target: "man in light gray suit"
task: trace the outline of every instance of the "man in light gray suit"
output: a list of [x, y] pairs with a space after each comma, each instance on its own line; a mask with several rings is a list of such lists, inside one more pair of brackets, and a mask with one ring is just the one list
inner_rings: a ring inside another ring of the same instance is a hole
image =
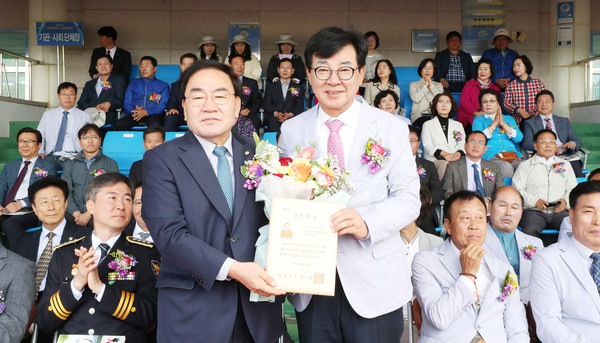
[[[402, 332], [402, 308], [412, 296], [412, 289], [402, 241], [399, 232], [417, 217], [420, 209], [418, 176], [409, 144], [407, 125], [397, 118], [371, 106], [360, 97], [355, 97], [365, 74], [366, 42], [360, 33], [330, 26], [310, 37], [305, 49], [308, 79], [319, 101], [319, 105], [282, 123], [279, 145], [285, 157], [294, 153], [297, 145], [303, 147], [313, 144], [319, 156], [324, 157], [329, 153], [338, 157], [340, 167], [350, 172], [352, 182], [356, 190], [346, 207], [332, 215], [332, 229], [339, 235], [338, 242], [336, 291], [334, 297], [299, 295], [291, 299], [297, 311], [300, 339], [302, 343], [333, 341], [340, 342], [399, 342]], [[366, 164], [361, 161], [369, 137], [379, 141], [380, 146], [389, 150], [387, 161], [380, 166]]]
[[530, 289], [531, 306], [537, 327], [537, 334], [543, 343], [564, 342], [598, 342], [600, 334], [600, 181], [589, 181], [577, 185], [570, 193], [569, 198], [570, 206], [569, 215], [572, 225], [572, 234], [564, 237], [556, 243], [534, 255], [531, 274]]
[[423, 319], [419, 343], [440, 342], [452, 343], [477, 342], [495, 343], [514, 342], [529, 342], [525, 309], [520, 300], [519, 286], [503, 299], [500, 294], [508, 271], [513, 272], [509, 264], [486, 252], [484, 243], [486, 238], [486, 208], [483, 198], [474, 192], [460, 190], [445, 201], [445, 217], [444, 224], [451, 237], [441, 245], [431, 250], [420, 252], [416, 255], [412, 265], [414, 286], [417, 299], [420, 305]]
[[490, 251], [499, 259], [511, 265], [515, 271], [519, 279], [521, 300], [526, 305], [529, 301], [529, 284], [532, 261], [532, 256], [544, 247], [541, 239], [524, 233], [517, 229], [520, 220], [523, 212], [523, 199], [519, 192], [512, 186], [504, 186], [497, 189], [492, 193], [490, 211], [490, 222], [488, 223], [486, 243]]
[[500, 167], [495, 163], [481, 158], [487, 149], [487, 137], [480, 131], [473, 131], [466, 137], [465, 148], [466, 156], [448, 164], [444, 177], [443, 187], [445, 191], [445, 197], [446, 199], [455, 193], [461, 190], [469, 190], [479, 193], [486, 201], [486, 205], [490, 205], [489, 198], [495, 189], [504, 185], [503, 177], [500, 171]]
[[34, 263], [8, 250], [0, 244], [0, 343], [15, 343], [20, 342], [25, 332], [26, 328], [34, 301], [35, 293], [35, 280]]

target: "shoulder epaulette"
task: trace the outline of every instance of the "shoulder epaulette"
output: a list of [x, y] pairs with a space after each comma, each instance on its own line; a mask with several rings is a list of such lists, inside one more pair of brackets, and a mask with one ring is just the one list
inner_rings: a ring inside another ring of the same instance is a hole
[[127, 235], [126, 240], [131, 243], [136, 244], [150, 248], [154, 247], [154, 245], [152, 242], [144, 240], [140, 238], [133, 236], [128, 236]]
[[52, 250], [55, 251], [58, 249], [68, 245], [70, 245], [74, 243], [78, 242], [84, 239], [86, 237], [84, 236], [82, 237], [68, 241], [64, 243], [58, 245], [53, 248]]

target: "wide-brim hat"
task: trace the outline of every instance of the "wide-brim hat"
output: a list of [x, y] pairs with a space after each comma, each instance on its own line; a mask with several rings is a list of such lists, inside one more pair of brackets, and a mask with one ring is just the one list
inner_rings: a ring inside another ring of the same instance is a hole
[[510, 33], [507, 29], [503, 28], [500, 28], [494, 32], [494, 36], [492, 41], [495, 41], [496, 38], [500, 36], [504, 36], [508, 38], [509, 42], [510, 43], [514, 42], [510, 35]]
[[203, 36], [202, 39], [201, 43], [199, 44], [198, 48], [200, 48], [205, 44], [213, 44], [217, 47], [219, 46], [216, 42], [213, 36], [207, 35], [209, 36]]
[[250, 47], [251, 45], [247, 40], [245, 35], [244, 35], [239, 34], [234, 36], [232, 41], [231, 44], [232, 45], [236, 43], [242, 42], [248, 44]]
[[279, 39], [280, 40], [275, 43], [277, 45], [287, 43], [292, 45], [295, 46], [296, 44], [293, 39], [293, 37], [292, 35], [288, 33], [283, 33], [285, 34], [281, 34]]

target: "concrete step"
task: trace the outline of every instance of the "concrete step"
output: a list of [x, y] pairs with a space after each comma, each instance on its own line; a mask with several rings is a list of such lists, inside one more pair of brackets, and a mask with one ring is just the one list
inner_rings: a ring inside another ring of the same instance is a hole
[[572, 123], [574, 130], [579, 138], [586, 137], [591, 137], [600, 138], [600, 124], [580, 123]]
[[588, 136], [579, 137], [582, 143], [582, 147], [587, 149], [590, 150], [596, 150], [600, 151], [600, 132], [595, 136], [596, 137]]

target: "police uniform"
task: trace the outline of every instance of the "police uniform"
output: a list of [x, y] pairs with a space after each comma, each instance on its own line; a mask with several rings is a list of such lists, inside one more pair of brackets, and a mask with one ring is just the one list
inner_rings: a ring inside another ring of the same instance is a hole
[[[76, 300], [71, 289], [71, 282], [76, 274], [78, 259], [74, 252], [75, 248], [92, 246], [91, 235], [67, 242], [56, 247], [49, 267], [46, 288], [37, 310], [36, 321], [42, 331], [50, 333], [58, 330], [62, 333], [73, 334], [106, 335], [125, 335], [128, 343], [135, 342], [146, 343], [146, 331], [156, 324], [157, 302], [157, 294], [155, 283], [158, 277], [160, 256], [158, 251], [152, 243], [121, 234], [98, 268], [100, 280], [106, 285], [100, 303], [96, 300], [95, 295], [86, 285], [80, 300]], [[126, 255], [134, 256], [138, 263], [131, 268], [129, 276], [110, 281], [115, 278], [114, 271], [108, 267], [108, 263], [116, 259], [110, 253], [121, 251]]]

